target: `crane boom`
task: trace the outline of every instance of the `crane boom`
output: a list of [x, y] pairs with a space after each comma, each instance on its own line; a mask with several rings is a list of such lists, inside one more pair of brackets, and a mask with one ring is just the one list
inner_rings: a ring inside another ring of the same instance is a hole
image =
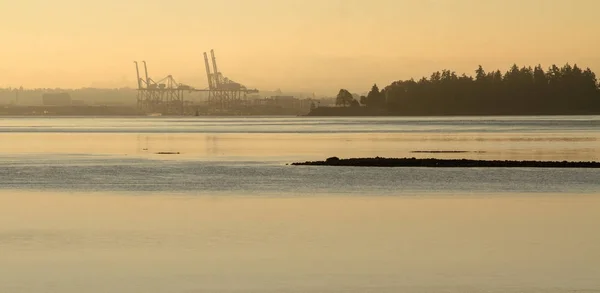
[[220, 84], [220, 75], [217, 66], [215, 54], [213, 49], [211, 49], [211, 53], [213, 68], [214, 71], [213, 76], [214, 74], [215, 87], [218, 87]]
[[144, 65], [145, 73], [146, 82], [146, 86], [149, 87], [150, 83], [150, 80], [148, 74], [147, 66], [146, 61], [142, 61]]
[[136, 67], [137, 81], [138, 89], [141, 89], [142, 88], [141, 83], [139, 71], [138, 62], [136, 61], [134, 61]]
[[207, 54], [208, 53], [204, 52], [204, 56], [206, 71], [208, 81], [209, 89], [214, 89], [213, 81], [212, 78], [210, 70], [210, 66]]

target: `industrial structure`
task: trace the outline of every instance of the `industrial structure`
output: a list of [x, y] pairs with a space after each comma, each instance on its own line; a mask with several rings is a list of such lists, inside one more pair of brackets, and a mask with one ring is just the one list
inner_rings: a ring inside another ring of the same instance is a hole
[[146, 113], [177, 114], [183, 115], [184, 111], [184, 91], [190, 91], [194, 90], [190, 86], [179, 83], [170, 75], [158, 81], [156, 81], [149, 77], [146, 61], [142, 61], [145, 75], [144, 78], [140, 77], [138, 62], [134, 61], [136, 68], [138, 92], [137, 93], [137, 102], [138, 110], [142, 111]]
[[48, 106], [67, 106], [72, 104], [72, 100], [70, 95], [71, 94], [62, 92], [60, 93], [44, 93], [42, 96], [42, 101], [43, 105]]
[[249, 93], [258, 93], [258, 90], [254, 89], [248, 89], [243, 85], [227, 78], [218, 70], [216, 59], [214, 52], [214, 50], [210, 50], [213, 70], [211, 73], [211, 68], [208, 56], [205, 51], [204, 54], [205, 65], [208, 83], [208, 102], [209, 106], [218, 109], [229, 109], [237, 106], [241, 106], [245, 104], [247, 95]]
[[184, 115], [185, 109], [184, 92], [208, 92], [208, 97], [207, 104], [210, 109], [218, 111], [223, 111], [246, 105], [247, 94], [258, 93], [257, 89], [248, 89], [243, 85], [233, 81], [224, 76], [218, 69], [214, 50], [211, 50], [212, 72], [211, 69], [211, 63], [206, 52], [204, 52], [204, 59], [208, 84], [208, 88], [202, 89], [198, 89], [176, 82], [174, 78], [170, 75], [158, 81], [156, 81], [149, 77], [146, 61], [142, 61], [145, 76], [141, 78], [138, 62], [134, 62], [136, 66], [137, 82], [138, 91], [137, 94], [137, 102], [138, 110], [147, 113], [176, 114]]

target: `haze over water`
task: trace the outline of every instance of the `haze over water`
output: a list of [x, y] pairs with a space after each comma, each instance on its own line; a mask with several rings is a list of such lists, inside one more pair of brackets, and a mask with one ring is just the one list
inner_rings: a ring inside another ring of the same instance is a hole
[[[600, 169], [501, 169], [335, 168], [285, 165], [290, 162], [340, 157], [424, 157], [532, 160], [600, 160], [600, 116], [565, 117], [379, 118], [99, 118], [0, 118], [0, 292], [430, 292], [600, 292], [600, 237], [596, 230], [600, 219]], [[439, 150], [466, 152], [455, 154], [414, 153]], [[157, 152], [180, 152], [175, 155], [158, 155]]]

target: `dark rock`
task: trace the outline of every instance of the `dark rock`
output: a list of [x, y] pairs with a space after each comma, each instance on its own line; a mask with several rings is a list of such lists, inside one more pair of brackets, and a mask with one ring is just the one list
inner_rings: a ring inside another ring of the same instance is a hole
[[487, 160], [455, 159], [444, 159], [426, 158], [422, 159], [412, 158], [362, 158], [340, 159], [337, 157], [331, 157], [324, 161], [320, 161], [297, 163], [293, 163], [290, 165], [334, 166], [376, 167], [469, 167], [485, 167], [508, 168], [518, 167], [525, 168], [600, 168], [600, 162], [579, 162], [557, 161], [531, 161]]
[[329, 157], [331, 158], [327, 158], [325, 162], [329, 164], [333, 164], [338, 162], [341, 160], [337, 157]]

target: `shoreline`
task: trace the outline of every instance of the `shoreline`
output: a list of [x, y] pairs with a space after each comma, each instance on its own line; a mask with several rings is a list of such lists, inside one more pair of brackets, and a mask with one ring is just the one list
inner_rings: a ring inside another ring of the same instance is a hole
[[319, 107], [308, 113], [301, 113], [293, 109], [267, 109], [251, 108], [231, 109], [227, 111], [212, 112], [205, 108], [186, 108], [183, 114], [179, 113], [151, 112], [142, 111], [131, 105], [97, 105], [75, 106], [18, 106], [0, 105], [0, 117], [71, 117], [75, 116], [84, 117], [152, 117], [157, 116], [180, 117], [205, 117], [224, 116], [229, 117], [244, 116], [248, 117], [261, 116], [293, 116], [301, 118], [346, 117], [378, 117], [395, 118], [408, 117], [412, 118], [447, 117], [496, 117], [549, 116], [600, 116], [600, 110], [572, 111], [482, 111], [476, 113], [465, 111], [458, 112], [454, 111], [412, 111], [396, 112], [378, 111], [364, 107], [353, 108], [349, 107]]
[[314, 109], [304, 116], [309, 117], [439, 117], [462, 116], [466, 117], [477, 116], [593, 116], [600, 115], [600, 109], [596, 108], [586, 109], [556, 109], [534, 110], [529, 109], [521, 110], [513, 110], [509, 111], [501, 109], [493, 109], [477, 111], [442, 110], [440, 109], [413, 110], [407, 109], [399, 111], [390, 111], [383, 109], [372, 109], [362, 106], [358, 107], [319, 107]]

